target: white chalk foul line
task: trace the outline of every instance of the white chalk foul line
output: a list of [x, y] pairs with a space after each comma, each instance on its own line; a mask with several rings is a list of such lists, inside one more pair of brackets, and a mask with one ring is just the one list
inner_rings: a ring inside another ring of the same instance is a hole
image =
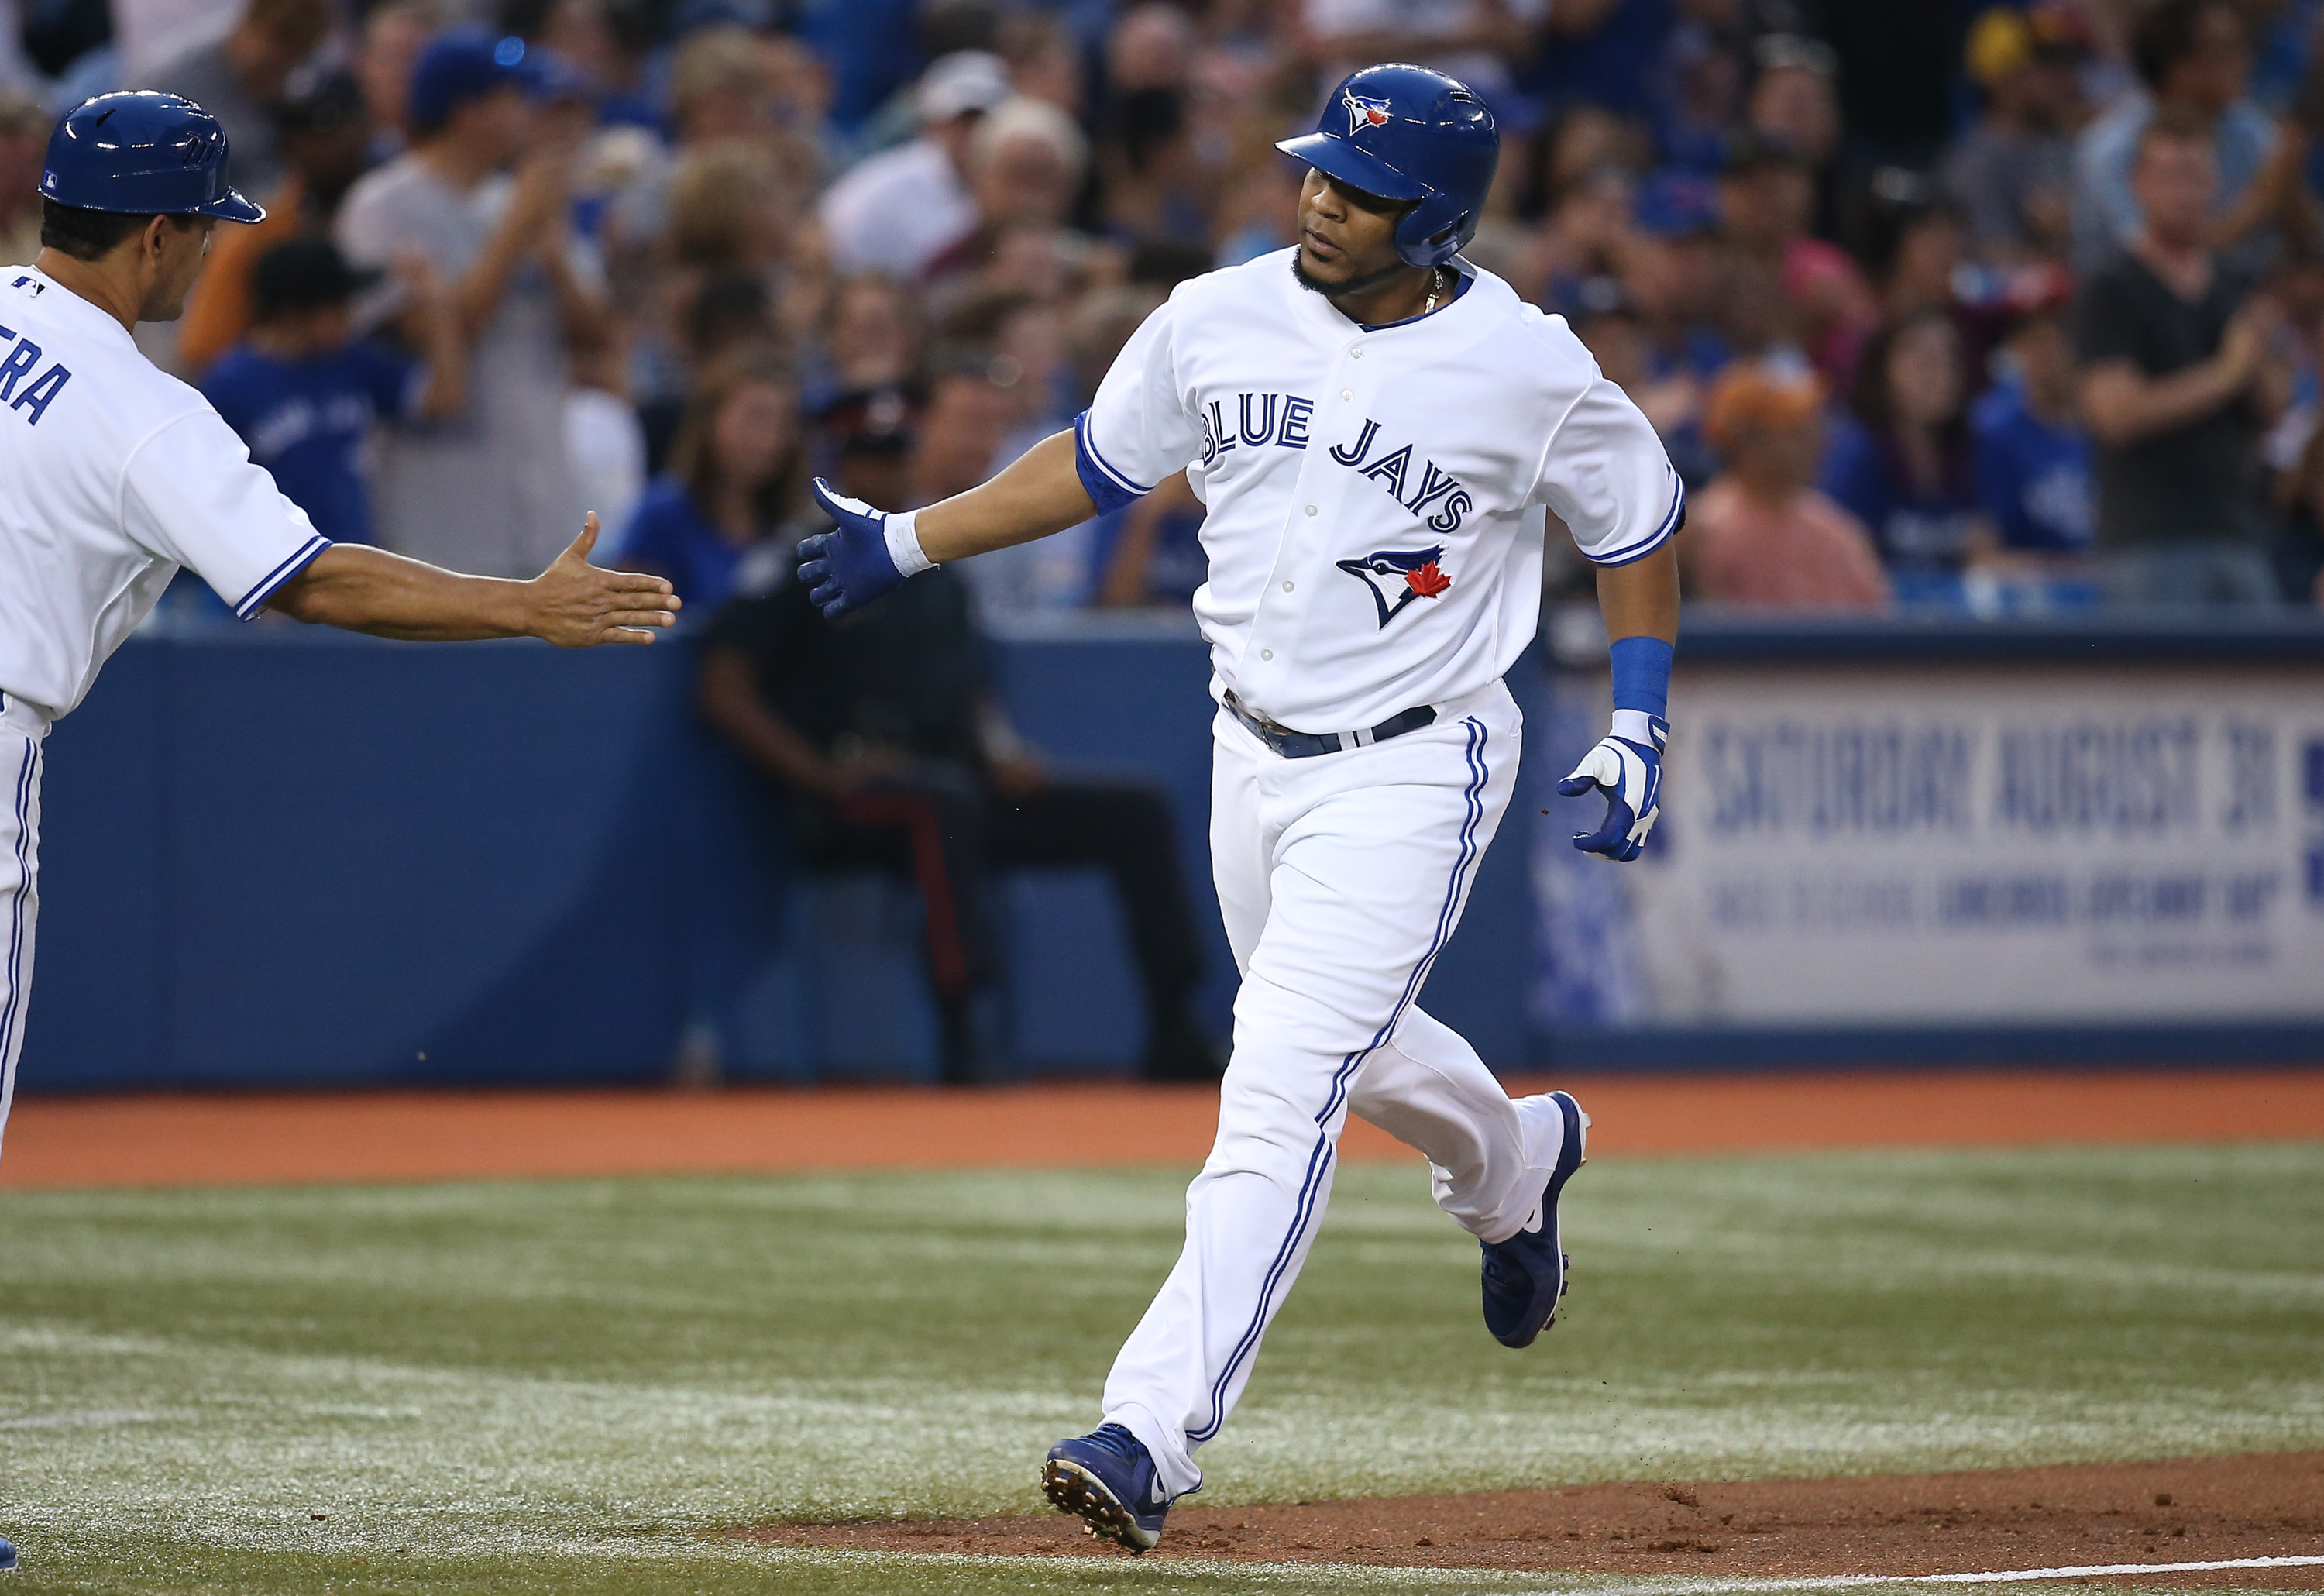
[[[1718, 1596], [1723, 1592], [1765, 1592], [1831, 1590], [1917, 1583], [1966, 1584], [2040, 1581], [2114, 1575], [2134, 1575], [2282, 1567], [2324, 1566], [2324, 1555], [2284, 1555], [2206, 1561], [2069, 1566], [1980, 1573], [1887, 1576], [1866, 1574], [1784, 1578], [1683, 1579], [1622, 1586], [1623, 1596]], [[1507, 1592], [1510, 1596], [1561, 1596], [1557, 1591]]]
[[2208, 1561], [2075, 1566], [1987, 1573], [1917, 1575], [1914, 1582], [1949, 1583], [2008, 1581], [2030, 1581], [2116, 1574], [2137, 1574], [2252, 1568], [2324, 1565], [2324, 1555], [2288, 1555]]

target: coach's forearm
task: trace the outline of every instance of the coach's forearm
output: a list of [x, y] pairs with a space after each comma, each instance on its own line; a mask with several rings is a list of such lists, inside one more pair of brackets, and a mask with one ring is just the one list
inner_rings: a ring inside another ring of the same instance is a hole
[[1675, 546], [1669, 541], [1645, 558], [1628, 565], [1600, 568], [1596, 580], [1599, 599], [1609, 641], [1638, 636], [1653, 637], [1674, 645], [1678, 635], [1681, 592]]
[[1039, 539], [1089, 520], [1097, 509], [1079, 478], [1074, 434], [1067, 429], [1042, 440], [989, 482], [919, 511], [915, 525], [920, 546], [928, 558], [938, 563]]
[[341, 542], [326, 549], [271, 598], [268, 605], [305, 622], [406, 641], [471, 641], [530, 635], [528, 582], [461, 575], [374, 548]]

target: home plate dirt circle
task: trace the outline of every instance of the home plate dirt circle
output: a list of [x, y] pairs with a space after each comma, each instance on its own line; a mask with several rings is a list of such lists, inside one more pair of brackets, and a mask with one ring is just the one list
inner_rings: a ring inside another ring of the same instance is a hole
[[[1156, 1559], [1740, 1577], [1896, 1576], [2324, 1556], [2324, 1452], [1806, 1481], [1649, 1481], [1497, 1492], [1203, 1508], [1193, 1498], [1173, 1512]], [[786, 1545], [953, 1554], [1083, 1556], [1112, 1553], [1061, 1514], [948, 1521], [899, 1520], [757, 1526], [736, 1534]], [[2308, 1590], [2324, 1588], [2324, 1566], [2296, 1564], [2172, 1572], [2172, 1582]]]

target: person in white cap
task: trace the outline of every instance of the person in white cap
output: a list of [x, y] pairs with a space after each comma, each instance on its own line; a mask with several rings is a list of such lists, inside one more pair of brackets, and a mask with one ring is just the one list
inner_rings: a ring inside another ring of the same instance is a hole
[[912, 142], [862, 161], [830, 188], [819, 207], [834, 263], [844, 272], [874, 271], [903, 281], [918, 278], [928, 264], [977, 227], [980, 214], [967, 180], [971, 143], [980, 120], [1011, 94], [1008, 68], [999, 57], [982, 51], [960, 51], [941, 57], [926, 69], [914, 93], [921, 134]]

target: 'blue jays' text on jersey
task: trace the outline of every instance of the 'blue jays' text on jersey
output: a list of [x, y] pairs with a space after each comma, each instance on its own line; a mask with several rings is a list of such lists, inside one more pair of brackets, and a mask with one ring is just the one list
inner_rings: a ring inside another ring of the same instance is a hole
[[1288, 250], [1185, 282], [1127, 344], [1076, 429], [1082, 475], [1102, 510], [1142, 493], [1182, 468], [1207, 511], [1202, 534], [1210, 576], [1194, 603], [1211, 650], [1217, 689], [1295, 730], [1326, 731], [1369, 726], [1414, 705], [1445, 703], [1487, 687], [1512, 665], [1536, 629], [1545, 510], [1557, 515], [1590, 559], [1612, 566], [1644, 558], [1674, 535], [1683, 493], [1653, 429], [1563, 323], [1520, 300], [1505, 281], [1462, 263], [1465, 291], [1431, 315], [1368, 329], [1296, 282]]

